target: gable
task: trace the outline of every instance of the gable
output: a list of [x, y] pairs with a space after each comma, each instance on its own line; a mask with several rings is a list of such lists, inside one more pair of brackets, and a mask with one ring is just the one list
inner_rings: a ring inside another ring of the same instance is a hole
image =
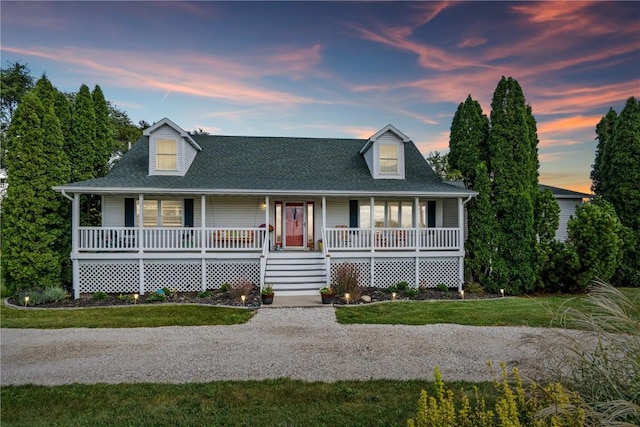
[[189, 169], [198, 152], [202, 148], [187, 133], [172, 123], [167, 123], [162, 121], [144, 131], [149, 138], [148, 175], [184, 176]]
[[410, 141], [406, 136], [390, 125], [388, 125], [369, 139], [365, 145], [360, 151], [364, 158], [371, 174], [374, 179], [405, 179], [405, 144]]

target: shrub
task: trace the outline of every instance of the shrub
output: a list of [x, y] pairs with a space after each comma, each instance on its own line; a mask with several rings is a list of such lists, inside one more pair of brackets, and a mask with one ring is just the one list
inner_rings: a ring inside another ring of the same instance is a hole
[[470, 294], [481, 295], [485, 293], [484, 288], [479, 284], [474, 282], [470, 282], [470, 283], [465, 284], [464, 289], [466, 293]]
[[409, 297], [407, 298], [412, 298], [416, 296], [418, 294], [418, 290], [415, 288], [410, 288], [412, 287], [405, 289], [405, 296]]
[[118, 297], [119, 300], [129, 303], [133, 304], [135, 301], [134, 295], [128, 294], [120, 294]]
[[104, 292], [100, 291], [96, 292], [95, 292], [92, 297], [93, 300], [102, 300], [106, 299], [108, 295]]
[[211, 296], [211, 292], [205, 290], [198, 293], [197, 296], [199, 298], [210, 298]]
[[161, 289], [166, 296], [168, 296], [172, 295], [172, 291], [168, 288], [166, 287], [164, 287]]
[[358, 281], [359, 279], [359, 272], [356, 265], [348, 263], [341, 263], [336, 266], [334, 285], [331, 287], [336, 290], [336, 293], [339, 297], [349, 292], [351, 301], [358, 301], [360, 298], [360, 289]]
[[396, 286], [397, 288], [397, 290], [402, 291], [406, 290], [409, 286], [407, 282], [405, 281], [400, 281], [402, 282], [398, 282]]
[[632, 301], [617, 289], [603, 282], [596, 282], [585, 300], [586, 305], [581, 309], [568, 308], [561, 313], [561, 321], [563, 325], [584, 330], [578, 334], [574, 331], [553, 328], [543, 335], [530, 338], [529, 342], [535, 345], [539, 353], [535, 359], [541, 365], [534, 365], [532, 371], [565, 382], [578, 393], [587, 406], [587, 415], [596, 420], [596, 425], [640, 425], [640, 357], [640, 301], [636, 300]]
[[391, 285], [385, 288], [384, 287], [384, 292], [389, 293], [396, 293], [398, 292], [398, 288], [397, 285]]
[[233, 298], [239, 298], [243, 295], [249, 295], [252, 291], [254, 287], [253, 283], [252, 283], [246, 279], [241, 279], [229, 287], [229, 292]]
[[57, 302], [66, 299], [67, 295], [66, 291], [63, 288], [55, 286], [51, 286], [44, 289], [30, 289], [19, 292], [14, 295], [20, 305], [24, 305], [25, 296], [29, 297], [28, 306], [34, 306], [50, 302]]
[[564, 409], [581, 404], [578, 397], [564, 389], [561, 384], [556, 383], [543, 387], [531, 382], [525, 389], [517, 369], [513, 369], [511, 380], [508, 374], [505, 365], [501, 363], [501, 376], [498, 380], [494, 374], [494, 385], [498, 396], [493, 408], [488, 409], [484, 399], [479, 399], [477, 387], [471, 397], [465, 390], [461, 390], [461, 405], [455, 408], [453, 391], [446, 387], [438, 367], [434, 369], [435, 396], [429, 396], [425, 390], [421, 390], [416, 418], [407, 420], [408, 427], [463, 426], [485, 426], [490, 427], [498, 425], [505, 426], [585, 426], [585, 412], [577, 411], [569, 412]]
[[448, 292], [449, 288], [448, 287], [445, 283], [439, 283], [436, 287], [437, 290], [440, 291], [444, 292]]
[[167, 297], [166, 296], [164, 292], [161, 289], [151, 294], [146, 297], [145, 302], [149, 303], [154, 302], [165, 302]]
[[226, 283], [223, 283], [220, 287], [218, 292], [225, 293], [230, 291], [230, 284]]

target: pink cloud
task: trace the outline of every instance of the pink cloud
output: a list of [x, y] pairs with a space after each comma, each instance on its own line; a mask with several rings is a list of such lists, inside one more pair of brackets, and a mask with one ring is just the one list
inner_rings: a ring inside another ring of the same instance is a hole
[[483, 37], [468, 37], [470, 38], [466, 38], [457, 44], [456, 47], [461, 48], [476, 47], [487, 43], [488, 39], [487, 39]]

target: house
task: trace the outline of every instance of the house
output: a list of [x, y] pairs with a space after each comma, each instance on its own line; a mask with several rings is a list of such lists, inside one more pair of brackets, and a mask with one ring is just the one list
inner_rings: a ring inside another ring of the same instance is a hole
[[[167, 118], [151, 126], [105, 177], [54, 187], [72, 201], [72, 252], [74, 297], [97, 291], [144, 294], [165, 286], [182, 292], [216, 289], [225, 283], [250, 282], [258, 285], [273, 284], [279, 295], [317, 294], [319, 287], [331, 284], [340, 265], [347, 264], [358, 270], [360, 285], [385, 287], [404, 280], [414, 286], [436, 287], [440, 283], [461, 289], [463, 281], [464, 206], [476, 193], [441, 182], [411, 140], [390, 124], [368, 139], [348, 139], [191, 135]], [[102, 216], [100, 228], [80, 224], [80, 195], [101, 195]]]
[[559, 225], [556, 231], [556, 240], [565, 241], [568, 236], [568, 229], [567, 227], [569, 219], [575, 214], [577, 207], [582, 205], [585, 199], [591, 199], [593, 195], [546, 185], [539, 184], [539, 188], [541, 191], [550, 190], [554, 196], [560, 208], [559, 221]]

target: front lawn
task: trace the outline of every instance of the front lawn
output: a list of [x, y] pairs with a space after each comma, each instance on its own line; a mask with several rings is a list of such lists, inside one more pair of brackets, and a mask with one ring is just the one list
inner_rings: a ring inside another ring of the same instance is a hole
[[[233, 381], [192, 384], [146, 384], [34, 386], [34, 385], [1, 387], [1, 417], [3, 426], [159, 426], [163, 425], [180, 426], [391, 426], [406, 425], [407, 419], [415, 416], [420, 389], [426, 389], [432, 396], [435, 390], [432, 382], [384, 380], [360, 381], [341, 381], [334, 383], [309, 382], [286, 379], [260, 381]], [[452, 390], [479, 388], [481, 396], [490, 404], [495, 400], [495, 388], [490, 382], [477, 384], [459, 382], [447, 383]]]
[[33, 328], [46, 329], [69, 328], [121, 328], [144, 327], [227, 325], [245, 323], [252, 317], [255, 311], [246, 309], [184, 304], [184, 305], [133, 306], [104, 308], [70, 309], [19, 309], [2, 306], [0, 318], [0, 328]]

